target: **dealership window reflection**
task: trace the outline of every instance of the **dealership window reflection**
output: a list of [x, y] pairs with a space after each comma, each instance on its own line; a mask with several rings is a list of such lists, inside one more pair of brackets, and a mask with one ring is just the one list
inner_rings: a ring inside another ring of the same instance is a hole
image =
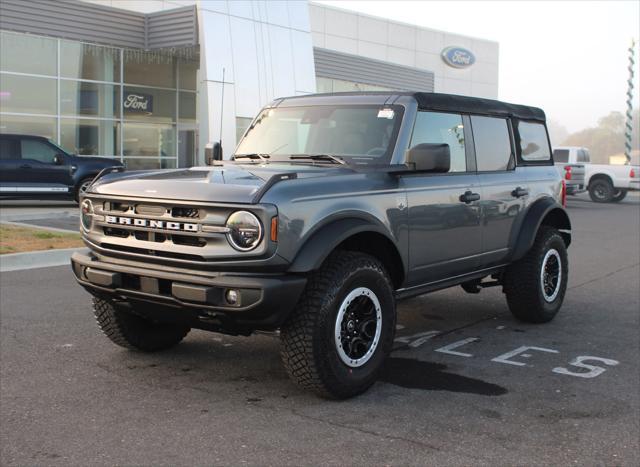
[[114, 118], [116, 119], [120, 117], [120, 86], [67, 80], [61, 80], [60, 85], [60, 113], [63, 115], [74, 115], [91, 116], [103, 118]]
[[62, 40], [61, 44], [60, 67], [60, 75], [64, 77], [78, 79], [99, 81], [120, 82], [120, 54], [118, 49], [95, 45]]
[[3, 71], [55, 76], [57, 63], [57, 40], [43, 37], [21, 34], [16, 34], [3, 31], [0, 34], [0, 70]]
[[80, 155], [120, 156], [118, 141], [118, 129], [119, 123], [113, 121], [105, 120], [62, 118], [60, 122], [60, 145], [69, 152]]
[[30, 113], [56, 115], [57, 111], [56, 80], [53, 78], [46, 78], [6, 74], [0, 74], [0, 101], [2, 108], [2, 112]]
[[196, 161], [198, 124], [197, 117], [197, 78], [199, 65], [198, 48], [191, 49], [149, 52], [140, 50], [119, 48], [26, 34], [0, 31], [0, 132], [44, 136], [72, 153], [120, 158], [131, 168], [164, 168], [193, 165]]
[[123, 147], [123, 156], [149, 157], [176, 157], [176, 130], [174, 125], [165, 125], [124, 122]]
[[53, 141], [57, 140], [57, 122], [55, 117], [39, 117], [29, 116], [7, 115], [0, 115], [0, 133], [19, 134], [26, 134], [44, 137]]

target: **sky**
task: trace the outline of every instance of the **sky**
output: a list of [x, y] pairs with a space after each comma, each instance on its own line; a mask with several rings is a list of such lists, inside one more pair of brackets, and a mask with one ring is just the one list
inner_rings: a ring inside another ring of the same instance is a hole
[[628, 49], [633, 37], [636, 41], [634, 107], [638, 107], [639, 99], [640, 56], [638, 44], [640, 33], [640, 0], [618, 1], [389, 1], [343, 1], [316, 1], [324, 4], [425, 27], [493, 40], [499, 42], [499, 99], [510, 102], [538, 106], [544, 109], [548, 118], [554, 120], [572, 132], [596, 125], [599, 118], [614, 110], [625, 112], [628, 71]]

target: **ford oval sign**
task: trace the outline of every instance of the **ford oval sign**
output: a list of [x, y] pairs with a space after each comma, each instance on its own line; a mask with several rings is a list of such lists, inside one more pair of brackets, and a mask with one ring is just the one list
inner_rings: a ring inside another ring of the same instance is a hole
[[457, 68], [465, 68], [469, 67], [475, 63], [475, 58], [474, 54], [470, 51], [464, 48], [460, 47], [448, 47], [443, 50], [441, 55], [443, 59], [449, 66]]

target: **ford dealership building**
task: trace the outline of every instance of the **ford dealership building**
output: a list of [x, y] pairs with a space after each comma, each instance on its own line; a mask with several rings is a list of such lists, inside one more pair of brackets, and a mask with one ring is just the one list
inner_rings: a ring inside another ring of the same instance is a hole
[[184, 167], [203, 163], [205, 144], [221, 139], [227, 157], [257, 111], [275, 97], [321, 92], [364, 90], [421, 90], [498, 98], [498, 43], [415, 26], [303, 1], [217, 0], [0, 0], [0, 132], [43, 135], [73, 153], [119, 158], [131, 169]]

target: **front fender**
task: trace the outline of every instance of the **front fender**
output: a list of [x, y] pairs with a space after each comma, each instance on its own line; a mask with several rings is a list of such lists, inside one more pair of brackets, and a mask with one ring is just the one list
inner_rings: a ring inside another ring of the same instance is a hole
[[546, 197], [535, 201], [527, 211], [518, 228], [513, 230], [514, 235], [511, 244], [511, 261], [515, 261], [523, 257], [533, 245], [539, 228], [543, 224], [552, 226], [560, 230], [567, 246], [569, 246], [571, 239], [571, 225], [569, 217], [564, 208], [554, 199], [550, 197]]
[[289, 269], [290, 272], [304, 273], [318, 269], [331, 252], [346, 239], [356, 234], [363, 232], [374, 232], [384, 236], [395, 244], [395, 242], [383, 227], [366, 220], [357, 218], [345, 218], [333, 221], [321, 227], [313, 233], [298, 251]]

